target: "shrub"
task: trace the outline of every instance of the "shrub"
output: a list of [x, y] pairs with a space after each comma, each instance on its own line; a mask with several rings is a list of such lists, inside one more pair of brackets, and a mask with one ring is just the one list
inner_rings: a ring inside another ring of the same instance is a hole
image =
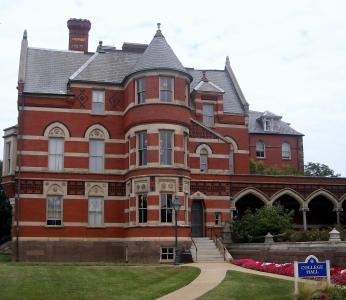
[[244, 215], [241, 220], [235, 220], [231, 222], [232, 233], [232, 237], [234, 241], [239, 242], [261, 242], [264, 240], [264, 236], [269, 232], [274, 235], [280, 234], [292, 227], [292, 218], [293, 212], [289, 212], [281, 206], [277, 205], [271, 207], [267, 206], [257, 209], [255, 213], [252, 213], [250, 210], [246, 211]]

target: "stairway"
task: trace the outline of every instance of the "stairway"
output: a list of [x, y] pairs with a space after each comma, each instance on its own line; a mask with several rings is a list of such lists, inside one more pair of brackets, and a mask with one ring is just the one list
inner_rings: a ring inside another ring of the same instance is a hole
[[194, 263], [195, 262], [223, 262], [224, 260], [223, 256], [215, 245], [213, 241], [210, 238], [204, 237], [200, 238], [193, 238], [197, 248], [197, 261], [196, 258], [196, 253], [195, 248], [193, 242], [192, 244], [192, 248], [191, 250]]

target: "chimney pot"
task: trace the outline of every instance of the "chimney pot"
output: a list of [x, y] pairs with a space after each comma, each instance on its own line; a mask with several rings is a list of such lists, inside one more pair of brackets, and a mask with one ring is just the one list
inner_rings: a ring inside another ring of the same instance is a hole
[[85, 19], [80, 19], [72, 18], [67, 21], [67, 26], [69, 30], [69, 50], [88, 52], [88, 40], [89, 32], [91, 27], [91, 23], [89, 20]]

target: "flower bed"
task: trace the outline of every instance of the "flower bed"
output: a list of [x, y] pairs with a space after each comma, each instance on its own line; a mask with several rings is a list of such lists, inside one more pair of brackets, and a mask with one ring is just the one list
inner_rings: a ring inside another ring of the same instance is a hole
[[[277, 274], [289, 276], [294, 277], [294, 270], [293, 263], [289, 263], [279, 264], [259, 261], [251, 259], [235, 259], [233, 262], [234, 264], [242, 267], [259, 271]], [[331, 267], [331, 282], [338, 284], [346, 285], [346, 269], [335, 267]]]

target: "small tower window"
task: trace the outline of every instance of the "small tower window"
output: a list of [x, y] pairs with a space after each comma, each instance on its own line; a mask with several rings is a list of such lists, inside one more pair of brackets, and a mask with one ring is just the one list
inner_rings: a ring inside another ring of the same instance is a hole
[[162, 76], [160, 78], [160, 101], [165, 102], [172, 102], [173, 100], [173, 81], [174, 81], [172, 77]]

